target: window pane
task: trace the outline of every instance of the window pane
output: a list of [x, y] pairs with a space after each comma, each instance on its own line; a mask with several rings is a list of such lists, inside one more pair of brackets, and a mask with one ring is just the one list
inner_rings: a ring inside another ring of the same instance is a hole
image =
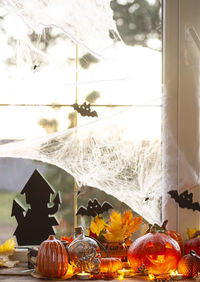
[[[115, 128], [123, 128], [126, 133], [123, 137], [125, 143], [140, 140], [141, 144], [147, 141], [157, 140], [161, 142], [161, 109], [162, 105], [161, 84], [161, 64], [162, 60], [161, 45], [161, 5], [159, 1], [147, 0], [124, 1], [114, 0], [111, 4], [119, 33], [123, 41], [113, 40], [112, 46], [103, 53], [104, 57], [96, 57], [82, 46], [78, 45], [78, 55], [76, 59], [76, 45], [64, 34], [57, 28], [47, 28], [44, 35], [38, 35], [33, 32], [29, 34], [31, 46], [16, 39], [16, 32], [22, 35], [24, 30], [16, 30], [12, 23], [11, 15], [0, 9], [0, 31], [1, 52], [0, 57], [1, 87], [0, 100], [1, 138], [2, 142], [25, 139], [30, 139], [71, 128], [77, 123], [78, 127], [84, 125], [96, 122], [97, 128], [102, 121], [112, 121]], [[0, 163], [1, 170], [0, 181], [1, 196], [0, 203], [2, 210], [0, 221], [0, 229], [4, 227], [4, 238], [13, 232], [16, 227], [16, 220], [10, 217], [12, 201], [16, 196], [25, 204], [25, 200], [20, 193], [24, 185], [37, 167], [55, 189], [61, 191], [63, 200], [58, 216], [62, 222], [58, 228], [58, 234], [70, 234], [73, 229], [73, 197], [74, 181], [73, 177], [57, 167], [34, 161], [17, 159], [1, 158]], [[131, 208], [95, 187], [88, 187], [78, 199], [78, 206], [87, 203], [89, 197], [96, 197], [102, 201], [107, 200], [111, 201], [115, 209], [121, 211]], [[91, 111], [96, 111], [98, 116], [92, 117], [78, 115], [77, 122], [73, 106], [76, 101], [76, 90], [78, 106], [86, 102], [91, 104]], [[86, 226], [90, 222], [83, 217], [78, 222]], [[126, 118], [120, 119], [121, 113], [125, 113]], [[78, 76], [76, 76], [76, 62], [78, 66]], [[116, 116], [116, 125], [114, 122]]]
[[151, 104], [156, 105], [160, 105], [161, 101], [161, 52], [138, 46], [126, 46], [121, 43], [117, 43], [113, 48], [112, 59], [99, 60], [99, 62], [91, 65], [89, 69], [80, 68], [79, 78], [80, 80], [79, 95], [80, 103], [84, 102], [88, 95], [97, 91], [98, 97], [95, 102], [97, 104], [114, 104], [121, 105], [125, 104], [136, 105], [147, 105]]

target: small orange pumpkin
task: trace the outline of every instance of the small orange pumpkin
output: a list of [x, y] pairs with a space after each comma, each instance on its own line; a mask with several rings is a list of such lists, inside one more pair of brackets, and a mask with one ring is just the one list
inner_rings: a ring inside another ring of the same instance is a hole
[[184, 274], [182, 275], [189, 278], [193, 278], [199, 271], [200, 273], [200, 256], [197, 255], [195, 251], [191, 251], [190, 254], [187, 254], [182, 257], [179, 261], [178, 266], [178, 272], [182, 274]]
[[112, 257], [110, 258], [103, 258], [101, 259], [100, 270], [101, 273], [108, 273], [112, 274], [117, 272], [117, 271], [122, 269], [123, 267], [123, 265], [121, 259]]
[[49, 238], [41, 243], [38, 253], [37, 262], [38, 270], [43, 276], [51, 278], [56, 278], [65, 275], [68, 269], [68, 258], [66, 250], [63, 244], [52, 235], [50, 235]]

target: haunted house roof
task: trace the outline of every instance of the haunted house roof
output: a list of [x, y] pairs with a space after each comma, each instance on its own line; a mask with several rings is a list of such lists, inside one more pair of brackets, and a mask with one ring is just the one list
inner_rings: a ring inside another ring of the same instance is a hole
[[31, 176], [25, 185], [21, 192], [21, 194], [27, 194], [25, 195], [29, 197], [27, 198], [33, 197], [31, 196], [35, 197], [35, 195], [40, 195], [40, 197], [45, 198], [49, 198], [50, 194], [54, 194], [55, 192], [54, 190], [44, 177], [40, 174], [38, 170], [36, 169]]

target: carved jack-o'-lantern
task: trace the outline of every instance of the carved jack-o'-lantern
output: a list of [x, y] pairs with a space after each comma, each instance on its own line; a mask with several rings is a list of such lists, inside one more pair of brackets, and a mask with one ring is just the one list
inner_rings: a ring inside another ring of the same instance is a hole
[[128, 251], [128, 260], [133, 270], [138, 271], [138, 269], [144, 266], [146, 270], [153, 274], [162, 274], [167, 273], [171, 270], [176, 270], [181, 254], [180, 246], [178, 244], [174, 239], [167, 235], [160, 233], [149, 233], [135, 240], [130, 247]]
[[150, 223], [149, 228], [146, 233], [150, 232], [153, 229], [151, 228], [155, 228], [156, 232], [160, 233], [164, 233], [164, 234], [168, 235], [177, 241], [180, 247], [182, 253], [183, 251], [183, 241], [181, 235], [177, 232], [173, 230], [168, 230], [167, 228], [168, 220], [165, 220], [161, 226], [160, 226], [156, 224], [152, 225]]

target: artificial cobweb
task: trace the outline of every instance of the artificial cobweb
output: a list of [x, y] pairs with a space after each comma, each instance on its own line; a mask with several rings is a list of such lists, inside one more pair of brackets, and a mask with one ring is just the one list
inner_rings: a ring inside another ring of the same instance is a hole
[[161, 148], [159, 138], [153, 138], [149, 140], [143, 136], [137, 137], [139, 132], [145, 130], [145, 127], [149, 127], [151, 118], [137, 126], [136, 122], [129, 122], [134, 119], [135, 108], [130, 109], [100, 120], [91, 122], [86, 125], [64, 131], [51, 134], [37, 139], [21, 141], [0, 146], [0, 153], [1, 157], [6, 157], [27, 158], [53, 164], [63, 169], [72, 175], [76, 180], [80, 188], [86, 185], [95, 187], [107, 193], [112, 195], [129, 206], [148, 221], [160, 223], [161, 198], [162, 194], [161, 185]]
[[[145, 116], [146, 111], [138, 115], [137, 108], [133, 107], [124, 111], [105, 118], [100, 118], [83, 126], [59, 132], [31, 140], [25, 140], [0, 146], [0, 157], [27, 158], [53, 164], [73, 175], [80, 188], [86, 186], [95, 187], [112, 195], [129, 206], [148, 221], [152, 223], [161, 223], [161, 202], [162, 198], [161, 179], [161, 153], [160, 136], [152, 135], [152, 124], [156, 125], [156, 132], [160, 132], [159, 118], [153, 119], [151, 115]], [[111, 31], [117, 33], [112, 11], [110, 7], [110, 1], [104, 0], [34, 0], [30, 1], [24, 0], [2, 0], [0, 4], [8, 13], [13, 15], [23, 32], [16, 32], [16, 36], [19, 41], [19, 50], [21, 50], [22, 56], [27, 55], [26, 62], [30, 55], [28, 50], [26, 55], [23, 49], [25, 45], [38, 56], [45, 56], [44, 52], [32, 44], [29, 38], [30, 33], [34, 32], [40, 36], [47, 27], [55, 27], [70, 38], [74, 43], [83, 45], [92, 55], [104, 56], [113, 42], [110, 36]]]
[[110, 36], [110, 34], [118, 36], [115, 23], [113, 19], [113, 13], [110, 7], [110, 0], [89, 0], [85, 1], [79, 0], [33, 0], [29, 1], [25, 0], [2, 0], [0, 6], [7, 10], [10, 15], [14, 16], [15, 20], [15, 24], [18, 24], [24, 32], [16, 33], [16, 34], [25, 44], [32, 45], [26, 34], [32, 32], [41, 35], [47, 27], [55, 27], [68, 36], [75, 43], [83, 45], [92, 53], [99, 56], [103, 56], [105, 51], [112, 43]]

